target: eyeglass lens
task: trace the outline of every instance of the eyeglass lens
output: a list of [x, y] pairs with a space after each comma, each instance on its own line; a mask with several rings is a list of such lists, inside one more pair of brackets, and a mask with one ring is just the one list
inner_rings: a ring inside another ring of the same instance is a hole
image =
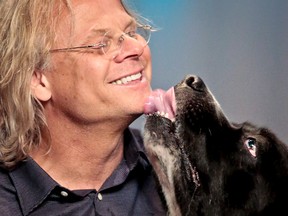
[[148, 43], [149, 42], [151, 33], [150, 30], [151, 27], [147, 27], [145, 26], [143, 27], [137, 27], [136, 31], [120, 34], [122, 35], [118, 38], [112, 35], [111, 36], [111, 32], [107, 32], [105, 33], [101, 42], [102, 46], [102, 50], [106, 57], [110, 58], [114, 58], [120, 52], [122, 47], [126, 40], [130, 39], [135, 40], [140, 43], [143, 47], [144, 48]]

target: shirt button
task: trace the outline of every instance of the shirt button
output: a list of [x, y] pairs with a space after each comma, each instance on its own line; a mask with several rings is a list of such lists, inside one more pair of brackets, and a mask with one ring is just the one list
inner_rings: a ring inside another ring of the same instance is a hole
[[68, 195], [69, 194], [65, 191], [61, 191], [60, 193], [63, 197], [67, 197]]
[[102, 194], [100, 193], [99, 192], [97, 197], [99, 198], [97, 199], [101, 201], [103, 198]]

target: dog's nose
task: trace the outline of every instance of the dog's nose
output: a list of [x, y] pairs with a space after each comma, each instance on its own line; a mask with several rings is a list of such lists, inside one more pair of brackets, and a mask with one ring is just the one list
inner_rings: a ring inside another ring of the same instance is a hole
[[186, 85], [187, 85], [196, 91], [204, 91], [206, 87], [203, 81], [200, 77], [194, 75], [190, 75], [186, 77], [185, 80]]

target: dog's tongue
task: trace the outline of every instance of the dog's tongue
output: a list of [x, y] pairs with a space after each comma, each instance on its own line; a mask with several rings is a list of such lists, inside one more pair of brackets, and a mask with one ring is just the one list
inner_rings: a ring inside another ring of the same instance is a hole
[[173, 121], [175, 118], [176, 108], [176, 104], [174, 91], [174, 87], [171, 87], [169, 90], [165, 91], [161, 89], [157, 89], [153, 91], [149, 97], [148, 97], [144, 106], [144, 113], [147, 114], [151, 114], [156, 112], [161, 115], [168, 118]]

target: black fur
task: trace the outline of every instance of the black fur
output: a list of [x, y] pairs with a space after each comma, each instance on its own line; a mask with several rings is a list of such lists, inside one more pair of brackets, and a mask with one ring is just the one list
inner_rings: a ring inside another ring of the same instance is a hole
[[[174, 87], [177, 107], [175, 122], [156, 114], [149, 114], [145, 123], [144, 142], [150, 160], [159, 179], [167, 204], [170, 215], [236, 216], [261, 215], [288, 215], [288, 153], [286, 145], [282, 142], [267, 128], [260, 128], [247, 122], [240, 124], [230, 123], [222, 111], [218, 103], [200, 78], [196, 76], [187, 76], [183, 81]], [[256, 157], [251, 154], [247, 146], [256, 147]]]

